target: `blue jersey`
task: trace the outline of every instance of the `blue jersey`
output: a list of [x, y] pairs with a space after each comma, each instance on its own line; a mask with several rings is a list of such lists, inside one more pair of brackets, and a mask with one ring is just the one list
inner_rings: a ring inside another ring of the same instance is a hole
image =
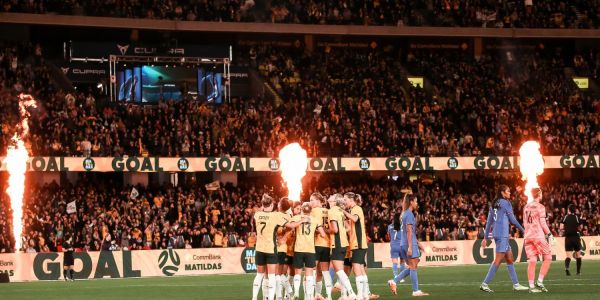
[[490, 229], [492, 230], [494, 238], [508, 238], [510, 234], [509, 227], [511, 223], [524, 233], [524, 229], [516, 219], [513, 211], [511, 203], [507, 200], [502, 198], [497, 199], [492, 208], [489, 212], [485, 229], [484, 233], [484, 237], [487, 239], [489, 237]]
[[[413, 246], [417, 245], [416, 228], [416, 220], [413, 213], [411, 209], [407, 209], [407, 210], [403, 212], [401, 220], [402, 220], [401, 231], [402, 236], [401, 243], [402, 246], [408, 246], [409, 241]], [[406, 236], [406, 226], [408, 225], [412, 225], [412, 232], [410, 237], [405, 238]]]
[[393, 245], [397, 245], [399, 246], [401, 244], [402, 238], [401, 230], [402, 226], [401, 226], [400, 230], [395, 230], [393, 224], [390, 224], [387, 230], [390, 237], [390, 244]]

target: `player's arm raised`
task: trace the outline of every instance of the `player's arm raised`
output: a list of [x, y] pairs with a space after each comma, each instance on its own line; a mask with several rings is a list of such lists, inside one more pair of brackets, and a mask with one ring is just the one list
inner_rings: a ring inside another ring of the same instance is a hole
[[289, 229], [295, 228], [305, 223], [309, 223], [310, 222], [310, 218], [309, 217], [305, 217], [298, 221], [288, 222], [283, 225], [287, 228], [291, 228]]
[[358, 215], [353, 215], [348, 212], [344, 210], [343, 211], [343, 212], [347, 219], [351, 220], [351, 221], [356, 223], [357, 222], [359, 218]]

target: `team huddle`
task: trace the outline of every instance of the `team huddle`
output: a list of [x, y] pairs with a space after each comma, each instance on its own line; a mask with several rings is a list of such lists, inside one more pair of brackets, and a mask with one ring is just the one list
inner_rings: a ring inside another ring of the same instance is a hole
[[[301, 274], [304, 269], [304, 299], [325, 298], [321, 295], [324, 284], [327, 299], [332, 299], [333, 285], [333, 277], [337, 275], [342, 297], [349, 299], [373, 299], [379, 297], [370, 293], [366, 268], [367, 240], [364, 214], [360, 205], [361, 201], [360, 195], [354, 193], [334, 194], [325, 201], [325, 197], [317, 192], [310, 196], [310, 201], [302, 204], [283, 198], [276, 203], [272, 197], [265, 194], [262, 198], [262, 210], [257, 212], [254, 217], [257, 238], [256, 255], [257, 274], [253, 284], [253, 300], [256, 300], [261, 286], [266, 299], [298, 299], [300, 295]], [[348, 276], [352, 270], [356, 278], [356, 294], [353, 289]], [[330, 266], [334, 269], [334, 275], [330, 274]], [[329, 209], [323, 207], [326, 201], [329, 205]], [[293, 278], [293, 285], [289, 282]]]
[[[324, 299], [321, 291], [325, 285], [326, 299], [332, 299], [332, 293], [339, 288], [342, 299], [375, 299], [380, 297], [370, 292], [366, 266], [367, 242], [364, 213], [360, 205], [362, 201], [359, 194], [350, 192], [345, 194], [334, 194], [327, 199], [319, 193], [312, 193], [309, 202], [301, 203], [282, 198], [278, 201], [266, 194], [261, 198], [262, 209], [254, 214], [255, 227], [257, 239], [255, 256], [257, 271], [253, 284], [252, 300], [257, 300], [261, 286], [264, 300], [300, 299], [301, 275], [304, 269], [304, 299]], [[542, 191], [538, 188], [531, 189], [532, 199], [524, 208], [524, 228], [517, 220], [512, 209], [510, 188], [503, 185], [500, 189], [500, 194], [489, 211], [481, 247], [487, 247], [487, 239], [493, 237], [497, 254], [480, 288], [484, 292], [493, 292], [489, 285], [501, 263], [505, 261], [515, 291], [527, 290], [531, 293], [549, 292], [543, 282], [552, 261], [551, 246], [555, 242], [547, 223], [545, 208], [542, 202]], [[402, 212], [395, 213], [393, 221], [388, 227], [394, 278], [388, 281], [391, 292], [396, 296], [398, 283], [409, 277], [412, 283], [412, 296], [428, 296], [419, 289], [417, 268], [423, 248], [417, 239], [415, 214], [418, 207], [417, 196], [406, 194], [402, 202]], [[524, 245], [528, 260], [528, 287], [520, 284], [513, 264], [514, 259], [510, 243], [510, 223], [524, 233]], [[570, 215], [563, 220], [566, 238], [565, 251], [576, 251], [573, 255], [577, 260], [577, 275], [581, 267], [579, 235], [574, 236], [579, 221], [574, 214], [572, 205], [569, 209]], [[537, 280], [535, 280], [536, 263], [540, 256], [543, 262]], [[353, 272], [356, 279], [356, 294], [348, 277]], [[569, 269], [570, 257], [565, 262], [566, 273], [570, 276]], [[332, 285], [334, 276], [338, 278], [336, 285]], [[323, 207], [327, 201], [329, 209]]]

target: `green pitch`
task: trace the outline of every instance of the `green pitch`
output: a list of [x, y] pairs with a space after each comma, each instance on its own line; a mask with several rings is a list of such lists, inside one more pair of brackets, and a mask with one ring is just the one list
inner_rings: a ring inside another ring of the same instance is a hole
[[[86, 300], [103, 299], [115, 300], [120, 299], [146, 299], [251, 299], [252, 274], [247, 275], [223, 275], [188, 277], [133, 279], [120, 279], [84, 280], [73, 282], [58, 281], [0, 284], [0, 299], [82, 299]], [[584, 261], [582, 276], [565, 277], [562, 262], [554, 262], [544, 283], [550, 293], [530, 295], [526, 292], [513, 292], [506, 269], [503, 265], [490, 285], [496, 292], [491, 296], [478, 290], [479, 285], [487, 272], [488, 266], [432, 267], [419, 269], [419, 277], [422, 290], [431, 294], [427, 299], [450, 299], [454, 300], [473, 299], [515, 299], [519, 298], [542, 299], [600, 299], [600, 261]], [[381, 295], [381, 299], [410, 299], [410, 280], [398, 286], [398, 296], [392, 296], [386, 283], [391, 276], [391, 270], [387, 269], [369, 271], [369, 279], [372, 292]], [[521, 284], [527, 285], [526, 264], [518, 263], [517, 270]], [[574, 275], [575, 261], [571, 265], [571, 271]]]

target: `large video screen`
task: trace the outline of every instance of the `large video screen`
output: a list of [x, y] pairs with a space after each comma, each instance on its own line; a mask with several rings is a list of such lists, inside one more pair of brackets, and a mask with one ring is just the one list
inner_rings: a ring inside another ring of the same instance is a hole
[[223, 101], [223, 97], [222, 74], [220, 73], [211, 71], [207, 71], [204, 69], [198, 69], [198, 95], [199, 99], [204, 100], [210, 103], [221, 104]]
[[185, 96], [197, 94], [197, 82], [198, 80], [195, 68], [175, 67], [166, 67], [142, 66], [142, 102], [147, 103], [157, 103], [162, 97], [166, 100], [182, 100]]
[[117, 97], [118, 101], [127, 102], [142, 102], [142, 95], [141, 80], [142, 76], [141, 67], [135, 67], [133, 68], [125, 69], [121, 70], [116, 73], [117, 81]]
[[[158, 103], [161, 99], [178, 101], [186, 98], [198, 100], [216, 104], [222, 104], [224, 98], [223, 75], [221, 70], [210, 66], [199, 68], [157, 66], [147, 66], [124, 68], [117, 71], [117, 100], [123, 102], [128, 102], [150, 104]], [[248, 78], [244, 78], [246, 82]]]

